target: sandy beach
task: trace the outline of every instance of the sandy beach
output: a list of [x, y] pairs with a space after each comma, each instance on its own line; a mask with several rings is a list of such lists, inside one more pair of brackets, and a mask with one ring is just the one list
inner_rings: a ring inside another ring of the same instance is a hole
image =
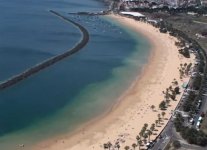
[[[56, 139], [39, 144], [33, 149], [42, 150], [103, 150], [103, 144], [110, 141], [113, 145], [118, 141], [121, 147], [120, 150], [123, 150], [126, 145], [131, 147], [133, 143], [137, 143], [136, 137], [146, 122], [149, 126], [157, 120], [158, 116], [162, 112], [159, 108], [159, 104], [164, 98], [164, 94], [161, 92], [173, 84], [171, 82], [175, 79], [178, 81], [182, 93], [181, 85], [189, 80], [189, 77], [180, 80], [179, 68], [181, 63], [194, 63], [194, 57], [187, 59], [182, 56], [178, 53], [178, 49], [175, 45], [176, 38], [172, 37], [167, 34], [160, 33], [158, 29], [149, 24], [143, 22], [139, 22], [132, 19], [115, 15], [110, 15], [111, 18], [116, 19], [120, 23], [125, 26], [132, 29], [136, 32], [140, 33], [147, 38], [151, 42], [153, 47], [149, 61], [145, 67], [140, 78], [140, 75], [133, 84], [124, 94], [120, 96], [119, 102], [113, 106], [111, 110], [102, 116], [88, 123], [72, 135], [64, 135]], [[174, 110], [178, 103], [182, 94], [181, 94], [176, 97], [176, 101], [171, 100], [169, 108], [165, 111], [166, 115], [163, 117], [169, 119], [173, 110]], [[167, 122], [167, 119], [163, 119], [162, 125], [160, 127], [156, 127], [157, 131], [153, 132], [158, 135]], [[151, 104], [155, 106], [155, 112], [150, 108]], [[150, 139], [153, 140], [157, 135], [152, 135]]]

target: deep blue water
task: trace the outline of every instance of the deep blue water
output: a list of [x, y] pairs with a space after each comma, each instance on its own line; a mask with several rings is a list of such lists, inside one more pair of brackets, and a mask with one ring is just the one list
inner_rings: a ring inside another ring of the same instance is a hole
[[15, 74], [20, 72], [33, 65], [45, 59], [55, 55], [62, 52], [71, 47], [75, 44], [80, 37], [80, 35], [74, 27], [51, 15], [48, 10], [52, 9], [57, 10], [64, 12], [72, 12], [77, 11], [77, 8], [83, 11], [87, 11], [91, 9], [96, 10], [100, 10], [102, 5], [96, 2], [87, 0], [83, 2], [67, 0], [68, 1], [48, 0], [43, 1], [39, 0], [33, 1], [29, 0], [25, 0], [11, 1], [1, 0], [0, 3], [1, 6], [0, 11], [0, 22], [1, 20], [0, 29], [0, 73], [0, 80], [3, 80]]
[[[135, 37], [132, 31], [127, 31], [122, 27], [103, 17], [69, 15], [68, 12], [87, 11], [99, 11], [105, 9], [105, 4], [92, 0], [37, 0], [33, 1], [25, 0], [12, 1], [4, 0], [0, 0], [0, 81], [5, 80], [44, 60], [61, 53], [71, 48], [81, 37], [80, 32], [70, 24], [49, 13], [48, 10], [52, 9], [57, 11], [63, 15], [74, 20], [85, 26], [90, 31], [90, 43], [79, 52], [17, 84], [0, 92], [0, 147], [8, 147], [12, 145], [12, 142], [9, 143], [10, 135], [20, 132], [24, 134], [24, 129], [33, 128], [49, 118], [51, 125], [55, 122], [52, 116], [61, 116], [67, 119], [67, 123], [71, 127], [86, 121], [90, 118], [98, 114], [111, 104], [110, 99], [106, 100], [99, 99], [100, 95], [110, 87], [107, 81], [114, 81], [114, 85], [118, 86], [118, 89], [124, 89], [124, 81], [122, 76], [113, 74], [114, 69], [127, 66], [126, 59], [136, 53], [137, 58], [134, 63], [140, 62], [136, 69], [125, 69], [128, 74], [125, 78], [133, 77], [134, 75], [141, 67], [146, 62], [148, 54], [148, 43], [141, 37]], [[48, 125], [42, 125], [48, 128], [41, 127], [41, 132], [43, 131], [49, 135], [53, 135], [50, 130], [54, 128]], [[121, 91], [114, 90], [112, 97], [118, 97]], [[56, 124], [54, 134], [63, 131]], [[115, 81], [120, 76], [123, 81], [122, 85], [117, 84], [119, 80]], [[26, 142], [27, 138], [26, 133], [20, 141]], [[41, 135], [36, 128], [38, 135], [46, 139], [45, 135]], [[60, 112], [67, 109], [67, 113]], [[60, 126], [63, 124], [59, 121]], [[65, 117], [66, 113], [68, 118]]]

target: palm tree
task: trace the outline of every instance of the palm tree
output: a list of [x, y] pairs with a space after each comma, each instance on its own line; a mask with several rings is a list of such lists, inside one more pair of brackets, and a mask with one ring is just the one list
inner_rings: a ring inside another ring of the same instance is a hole
[[108, 143], [104, 143], [104, 145], [103, 143], [104, 149], [108, 149]]
[[153, 132], [155, 129], [155, 124], [153, 123], [150, 128], [151, 131]]
[[142, 129], [139, 134], [141, 138], [143, 135]]
[[119, 150], [120, 146], [118, 143], [116, 147], [119, 149], [117, 150]]
[[176, 79], [174, 79], [173, 83], [172, 81], [173, 85], [178, 85], [178, 83]]
[[159, 121], [157, 120], [155, 121], [156, 127], [158, 125]]
[[151, 108], [154, 112], [155, 106], [154, 105], [151, 105]]
[[148, 136], [146, 132], [143, 136], [144, 138], [145, 143]]
[[110, 150], [110, 149], [112, 145], [112, 143], [110, 142], [108, 142], [108, 149]]
[[134, 149], [135, 150], [135, 149], [137, 146], [137, 144], [135, 143], [133, 143], [132, 146]]
[[187, 63], [185, 63], [184, 65], [186, 68], [187, 64]]
[[152, 131], [150, 130], [148, 130], [147, 133], [148, 137], [148, 141], [150, 141], [150, 136], [152, 135]]
[[129, 146], [124, 146], [126, 147], [123, 149], [128, 150], [131, 148]]
[[166, 99], [166, 103], [168, 107], [169, 106], [170, 100], [168, 99]]
[[161, 122], [161, 118], [158, 118], [158, 122], [160, 123]]
[[142, 136], [143, 138], [143, 135], [146, 130], [147, 129], [143, 127], [139, 134], [141, 138]]
[[148, 124], [146, 122], [144, 125], [144, 128], [147, 128], [148, 126]]
[[169, 86], [169, 90], [172, 91], [172, 86]]
[[140, 148], [142, 144], [142, 140], [140, 140], [138, 141], [139, 149], [140, 150]]
[[167, 101], [170, 97], [170, 95], [167, 91], [165, 94], [165, 98]]
[[164, 118], [164, 117], [166, 113], [164, 112], [161, 113], [163, 118]]
[[158, 120], [159, 124], [161, 120], [161, 115], [159, 113], [158, 115]]
[[136, 137], [137, 143], [138, 145], [138, 141], [142, 138], [138, 135]]
[[158, 118], [160, 118], [160, 114], [158, 114]]

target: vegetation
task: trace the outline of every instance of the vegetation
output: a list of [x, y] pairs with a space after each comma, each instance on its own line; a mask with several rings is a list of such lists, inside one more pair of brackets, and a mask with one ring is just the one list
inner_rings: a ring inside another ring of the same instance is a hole
[[150, 136], [151, 136], [153, 132], [151, 130], [147, 130], [148, 141], [150, 141]]
[[163, 101], [159, 104], [159, 108], [162, 110], [165, 110], [166, 108], [166, 103], [167, 102]]
[[155, 106], [154, 105], [150, 105], [152, 106], [150, 107], [154, 112]]
[[152, 13], [159, 12], [168, 12], [169, 14], [182, 13], [193, 12], [198, 13], [198, 15], [206, 14], [207, 12], [207, 8], [205, 7], [196, 7], [192, 6], [184, 7], [174, 8], [166, 6], [164, 6], [160, 8], [152, 8], [154, 9], [150, 8], [131, 8], [131, 11], [146, 12]]
[[124, 148], [125, 150], [129, 150], [131, 148], [129, 146], [125, 146]]
[[176, 86], [178, 85], [178, 82], [175, 78], [172, 82], [173, 85]]
[[189, 75], [189, 71], [191, 70], [192, 63], [186, 64], [188, 63], [183, 63], [185, 64], [180, 64], [179, 73], [180, 71], [180, 79], [182, 79], [184, 77]]
[[174, 125], [176, 129], [177, 132], [180, 132], [182, 130], [184, 119], [181, 115], [182, 114], [178, 114], [177, 113], [176, 118], [174, 121]]
[[138, 142], [139, 148], [139, 150], [142, 144], [142, 140], [139, 140]]
[[177, 88], [176, 86], [174, 90], [175, 94], [178, 94], [176, 95], [180, 94], [180, 89], [177, 85]]
[[120, 145], [118, 143], [116, 146], [118, 150], [120, 149]]
[[112, 143], [111, 142], [105, 143], [104, 143], [103, 147], [104, 145], [104, 149], [109, 149], [110, 150], [111, 146], [112, 148]]
[[164, 112], [161, 113], [163, 118], [164, 118], [164, 117], [166, 113]]
[[192, 86], [193, 86], [195, 90], [199, 90], [200, 88], [201, 83], [202, 81], [202, 77], [200, 76], [196, 76], [193, 81]]
[[164, 28], [160, 28], [159, 32], [160, 31], [162, 33], [167, 33], [167, 29]]
[[148, 134], [146, 133], [143, 135], [145, 143], [148, 141], [146, 139], [148, 138]]
[[[201, 130], [205, 133], [207, 134], [207, 116], [206, 118], [205, 116], [201, 125]], [[205, 115], [206, 116], [207, 112]]]
[[[172, 27], [173, 26], [168, 24], [167, 26], [165, 22], [159, 24], [160, 29], [167, 29], [171, 35], [175, 36], [182, 40], [179, 40], [181, 41], [176, 43], [181, 49], [180, 48], [180, 53], [185, 57], [189, 58], [190, 57], [189, 48], [186, 48], [186, 44], [184, 43], [189, 43], [189, 44], [193, 50], [194, 48], [198, 54], [198, 57], [200, 60], [205, 59], [206, 55], [204, 51], [200, 46], [197, 41], [196, 41], [191, 38], [195, 33], [193, 35], [187, 36], [184, 32]], [[182, 137], [184, 138], [190, 143], [204, 146], [207, 143], [206, 136], [202, 131], [198, 131], [184, 126], [184, 120], [183, 118], [179, 113], [176, 118], [174, 123], [177, 131], [181, 133]], [[192, 92], [189, 92], [187, 97], [188, 97], [186, 101], [184, 101], [183, 110], [189, 112], [195, 112], [198, 101], [198, 95]], [[191, 69], [192, 64], [188, 64], [183, 64], [181, 65], [179, 70], [181, 79], [188, 74]], [[193, 81], [191, 85], [190, 86], [194, 88], [192, 89], [198, 90], [200, 89], [202, 81], [202, 76], [198, 75], [197, 74], [194, 78], [193, 76]], [[179, 89], [174, 89], [174, 93], [177, 93], [175, 94], [171, 93], [169, 93], [170, 89], [169, 87], [169, 91], [163, 92], [165, 95], [166, 101], [165, 99], [166, 105], [170, 99], [174, 99], [176, 95], [179, 94]], [[205, 65], [202, 60], [198, 65], [196, 70], [194, 70], [195, 72], [204, 73], [205, 69]], [[180, 144], [179, 141], [175, 141], [174, 140], [173, 145], [176, 149], [178, 149]], [[193, 10], [193, 11], [198, 13], [198, 11], [193, 8], [187, 8], [185, 11]], [[199, 15], [202, 12], [200, 8], [199, 10]], [[175, 85], [175, 81], [172, 81], [173, 85]], [[188, 28], [186, 28], [186, 30], [191, 30]], [[157, 119], [156, 124], [157, 126], [158, 121]], [[182, 8], [182, 13], [184, 10]], [[177, 12], [178, 10], [174, 11]], [[161, 101], [160, 106], [162, 102]]]
[[184, 121], [183, 117], [179, 114], [177, 114], [175, 121], [174, 119], [174, 124], [177, 132], [180, 132], [181, 136], [186, 140], [187, 140], [188, 143], [193, 144], [199, 145], [202, 146], [206, 146], [207, 144], [207, 136], [203, 131], [199, 131], [193, 128], [190, 128], [183, 125]]
[[188, 73], [190, 70], [192, 66], [192, 63], [189, 63], [186, 67], [186, 72]]
[[[176, 45], [180, 47], [180, 52], [184, 57], [189, 58], [190, 56], [189, 48], [185, 47], [187, 42], [191, 47], [191, 49], [195, 49], [201, 59], [205, 59], [205, 53], [202, 53], [203, 50], [198, 43], [194, 40], [190, 38], [183, 32], [175, 28], [163, 21], [160, 21], [162, 22], [158, 25], [159, 27], [161, 32], [165, 32], [169, 31], [170, 35], [174, 36], [179, 38], [179, 42], [176, 42]], [[175, 121], [174, 119], [174, 123], [176, 130], [176, 131], [180, 132], [183, 138], [185, 139], [190, 143], [194, 144], [203, 145], [201, 146], [207, 145], [207, 138], [205, 134], [201, 131], [199, 131], [184, 126], [184, 121], [183, 117], [179, 114], [177, 114]], [[178, 86], [178, 82], [174, 79], [171, 86], [165, 91], [163, 91], [163, 94], [165, 94], [165, 100], [162, 101], [159, 106], [160, 109], [163, 110], [167, 109], [170, 105], [169, 106], [170, 100], [174, 100], [176, 99], [176, 95], [180, 94], [180, 90]], [[160, 114], [158, 114], [158, 118], [155, 122], [155, 124], [151, 125], [150, 130], [147, 129], [148, 125], [149, 124], [145, 124], [139, 134], [140, 135], [136, 137], [137, 141], [137, 144], [133, 142], [132, 147], [135, 149], [136, 146], [141, 146], [142, 142], [142, 138], [150, 140], [150, 136], [153, 132], [157, 126], [161, 121], [161, 115], [164, 119], [165, 112], [162, 112], [160, 116]], [[184, 102], [183, 107], [184, 111], [191, 112], [192, 112], [196, 111], [195, 107], [197, 103], [197, 96], [194, 92], [189, 92], [188, 99]], [[181, 64], [179, 71], [180, 71], [180, 77], [182, 78], [187, 75], [188, 75], [190, 70], [191, 70], [192, 64], [188, 64], [184, 63], [186, 64]], [[202, 77], [200, 76], [195, 76], [191, 86], [198, 90], [199, 89], [201, 85]], [[205, 69], [204, 66], [206, 65], [201, 63], [199, 64], [198, 65], [198, 71], [203, 73]], [[180, 145], [179, 141], [173, 141], [173, 145], [177, 150], [180, 146]], [[153, 104], [150, 108], [154, 111], [155, 107]], [[179, 11], [177, 10], [173, 10], [172, 12], [175, 11]], [[129, 145], [128, 148], [130, 148]]]
[[136, 136], [137, 144], [139, 140], [141, 140], [140, 136], [138, 135]]
[[184, 101], [183, 106], [183, 110], [186, 112], [191, 112], [189, 111], [195, 112], [196, 110], [196, 106], [195, 108], [196, 104], [196, 96], [194, 92], [191, 91], [187, 94], [189, 94], [187, 99]]
[[202, 146], [206, 146], [207, 144], [207, 136], [203, 131], [199, 131], [193, 128], [185, 127], [182, 128], [181, 136], [189, 142], [187, 143], [194, 144]]
[[138, 146], [137, 145], [136, 143], [133, 143], [132, 146], [134, 150], [136, 150], [134, 149]]
[[155, 120], [156, 127], [158, 125], [159, 121], [160, 120]]
[[188, 58], [190, 58], [190, 53], [188, 48], [182, 48], [184, 49], [180, 49], [179, 52], [181, 54], [185, 57]]
[[155, 124], [153, 123], [150, 128], [151, 131], [153, 132], [155, 129]]
[[179, 149], [181, 146], [180, 142], [178, 140], [174, 140], [172, 144], [174, 145], [172, 146], [176, 149]]
[[[185, 42], [182, 40], [178, 41], [176, 41], [175, 44], [177, 47], [184, 47], [185, 46]], [[171, 33], [171, 32], [170, 31], [170, 33]]]
[[148, 125], [149, 124], [145, 123], [143, 128], [144, 132], [147, 130]]

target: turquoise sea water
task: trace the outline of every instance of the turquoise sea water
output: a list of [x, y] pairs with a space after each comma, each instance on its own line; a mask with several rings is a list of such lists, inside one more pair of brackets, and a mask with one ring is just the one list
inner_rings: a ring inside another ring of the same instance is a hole
[[34, 144], [41, 141], [63, 133], [72, 131], [77, 127], [107, 110], [130, 85], [147, 61], [150, 47], [148, 41], [140, 35], [135, 34], [133, 30], [128, 29], [120, 25], [113, 20], [106, 17], [69, 15], [68, 12], [87, 11], [96, 11], [103, 10], [105, 7], [103, 3], [92, 0], [80, 1], [82, 0], [59, 0], [45, 1], [37, 0], [33, 2], [26, 0], [11, 1], [1, 0], [0, 19], [0, 80], [2, 81], [48, 58], [63, 52], [71, 48], [80, 39], [81, 35], [79, 31], [71, 25], [50, 14], [48, 10], [52, 9], [71, 19], [78, 22], [86, 27], [90, 33], [90, 41], [87, 46], [73, 56], [66, 59], [11, 87], [0, 92], [0, 149], [5, 150], [16, 150], [18, 144], [24, 143], [28, 149]]

